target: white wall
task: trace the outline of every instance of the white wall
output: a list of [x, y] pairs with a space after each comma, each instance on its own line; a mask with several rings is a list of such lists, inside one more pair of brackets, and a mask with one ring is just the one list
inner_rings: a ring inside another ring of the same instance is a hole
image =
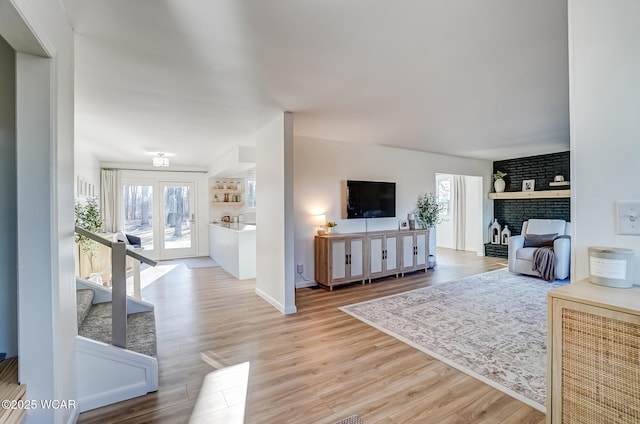
[[75, 175], [74, 182], [76, 195], [78, 192], [77, 182], [78, 184], [78, 178], [82, 179], [93, 186], [95, 189], [95, 195], [99, 200], [100, 182], [100, 163], [93, 153], [84, 148], [85, 144], [76, 143], [74, 151], [74, 167]]
[[[74, 340], [77, 333], [76, 318], [73, 242], [74, 159], [73, 140], [73, 33], [61, 3], [44, 0], [0, 0], [2, 9], [0, 32], [17, 53], [16, 77], [17, 190], [20, 194], [17, 201], [19, 321], [20, 382], [27, 384], [27, 399], [74, 399], [76, 388], [74, 356]], [[60, 423], [73, 421], [78, 411], [37, 408], [27, 412], [26, 423]]]
[[[614, 202], [618, 200], [640, 200], [640, 172], [638, 167], [640, 152], [640, 51], [637, 44], [640, 37], [640, 2], [636, 0], [569, 0], [570, 97], [572, 176], [573, 265], [572, 280], [588, 277], [587, 247], [592, 246], [614, 246], [634, 249], [637, 257], [640, 253], [640, 236], [617, 235], [615, 229]], [[637, 271], [636, 282], [640, 276]]]
[[256, 135], [256, 180], [260, 182], [256, 192], [256, 203], [257, 207], [256, 222], [257, 226], [256, 235], [256, 292], [282, 312], [287, 314], [296, 312], [295, 302], [294, 259], [293, 198], [293, 117], [291, 113], [285, 112], [260, 128]]
[[[435, 192], [435, 173], [443, 173], [480, 176], [484, 178], [483, 193], [489, 193], [491, 177], [492, 162], [484, 160], [478, 160], [378, 146], [339, 142], [301, 137], [295, 137], [294, 193], [295, 227], [295, 264], [304, 264], [304, 280], [298, 276], [296, 284], [303, 287], [314, 279], [313, 238], [317, 228], [312, 225], [312, 215], [324, 213], [327, 219], [338, 222], [337, 231], [342, 232], [355, 232], [398, 229], [398, 219], [406, 219], [406, 215], [414, 210], [417, 197], [423, 192]], [[345, 220], [341, 219], [341, 181], [349, 179], [375, 180], [396, 182], [396, 208], [397, 218], [369, 219]], [[483, 201], [482, 222], [488, 222], [493, 214], [493, 205], [487, 198]]]
[[0, 223], [2, 223], [2, 234], [0, 241], [0, 352], [7, 353], [8, 357], [14, 357], [18, 355], [17, 310], [17, 260], [16, 251], [17, 235], [15, 223], [17, 218], [16, 213], [16, 141], [15, 118], [15, 52], [0, 36], [0, 199]]

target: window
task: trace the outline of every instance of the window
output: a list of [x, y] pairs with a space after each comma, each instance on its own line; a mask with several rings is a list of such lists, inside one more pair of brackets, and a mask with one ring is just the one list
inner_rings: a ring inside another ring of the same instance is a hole
[[254, 179], [248, 179], [247, 182], [246, 206], [247, 209], [255, 209], [256, 207], [256, 180]]
[[436, 177], [437, 193], [436, 195], [437, 201], [441, 208], [441, 217], [448, 217], [451, 213], [451, 177], [447, 175], [439, 175]]

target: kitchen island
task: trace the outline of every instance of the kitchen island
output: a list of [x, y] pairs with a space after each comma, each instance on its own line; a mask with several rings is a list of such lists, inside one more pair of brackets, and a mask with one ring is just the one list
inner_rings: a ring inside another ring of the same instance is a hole
[[256, 274], [256, 226], [247, 224], [237, 223], [213, 223], [209, 225], [209, 247], [210, 257], [224, 269], [235, 277], [241, 280], [246, 279], [255, 278]]

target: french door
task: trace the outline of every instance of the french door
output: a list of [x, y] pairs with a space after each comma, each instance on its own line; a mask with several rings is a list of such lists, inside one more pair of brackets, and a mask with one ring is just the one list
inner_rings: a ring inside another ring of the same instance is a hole
[[122, 212], [124, 220], [124, 229], [125, 233], [140, 237], [144, 254], [155, 259], [170, 259], [193, 256], [196, 254], [196, 196], [195, 183], [191, 182], [127, 182], [122, 185]]
[[195, 184], [182, 182], [160, 182], [160, 194], [162, 197], [161, 214], [160, 215], [162, 219], [160, 224], [161, 234], [159, 259], [167, 259], [182, 257], [195, 256], [196, 250], [195, 236], [196, 232], [195, 221]]

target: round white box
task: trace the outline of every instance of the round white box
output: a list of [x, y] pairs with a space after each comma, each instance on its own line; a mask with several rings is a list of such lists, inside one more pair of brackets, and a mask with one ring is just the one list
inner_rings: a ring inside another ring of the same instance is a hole
[[620, 288], [630, 288], [633, 286], [632, 275], [632, 267], [634, 251], [630, 249], [607, 247], [588, 247], [589, 263], [589, 281], [594, 284], [611, 287]]

